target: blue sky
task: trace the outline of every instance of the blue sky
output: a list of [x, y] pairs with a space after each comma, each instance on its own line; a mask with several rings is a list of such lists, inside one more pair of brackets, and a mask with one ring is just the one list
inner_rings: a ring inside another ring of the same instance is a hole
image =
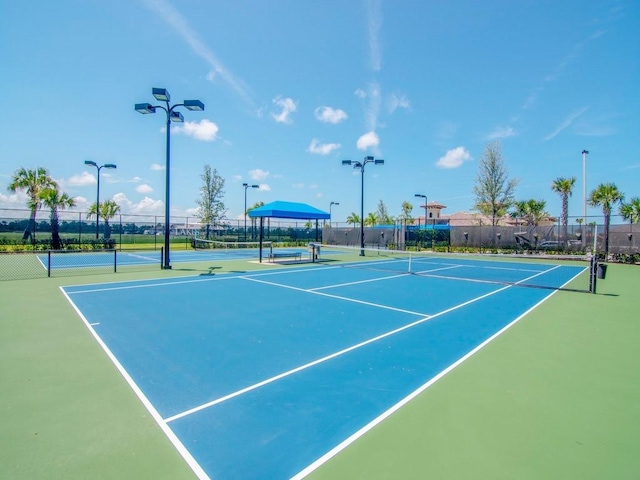
[[134, 103], [153, 102], [151, 87], [167, 87], [174, 102], [196, 98], [206, 104], [205, 112], [183, 111], [185, 123], [172, 130], [171, 214], [194, 216], [204, 165], [208, 164], [224, 177], [227, 217], [241, 219], [244, 207], [244, 181], [261, 187], [247, 192], [248, 204], [278, 200], [304, 202], [328, 211], [330, 202], [340, 202], [332, 208], [334, 222], [360, 210], [360, 173], [341, 164], [342, 159], [361, 160], [368, 154], [385, 160], [385, 166], [367, 165], [365, 172], [365, 216], [383, 200], [392, 216], [400, 213], [403, 200], [414, 204], [413, 216], [421, 214], [419, 193], [447, 206], [443, 214], [472, 209], [479, 160], [487, 143], [500, 140], [508, 175], [519, 180], [516, 199], [544, 199], [550, 214], [560, 215], [560, 198], [549, 188], [555, 177], [577, 177], [569, 215], [582, 215], [582, 150], [587, 149], [587, 190], [602, 182], [614, 182], [627, 198], [640, 195], [640, 59], [640, 3], [634, 0], [495, 1], [255, 0], [138, 0], [82, 1], [61, 0], [54, 2], [0, 2], [0, 49], [3, 67], [0, 85], [4, 113], [0, 139], [0, 208], [25, 208], [25, 197], [6, 191], [12, 173], [21, 167], [45, 166], [83, 211], [95, 200], [96, 170], [85, 166], [83, 160], [117, 164], [117, 170], [101, 170], [100, 197], [116, 199], [124, 213], [164, 215], [165, 157], [164, 113], [143, 116], [134, 111]]

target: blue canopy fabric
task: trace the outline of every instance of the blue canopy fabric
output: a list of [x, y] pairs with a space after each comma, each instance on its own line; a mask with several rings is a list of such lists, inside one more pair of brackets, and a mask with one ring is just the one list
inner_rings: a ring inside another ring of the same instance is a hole
[[249, 218], [258, 218], [262, 217], [279, 218], [307, 220], [330, 219], [330, 214], [320, 210], [307, 204], [292, 202], [276, 201], [248, 211]]

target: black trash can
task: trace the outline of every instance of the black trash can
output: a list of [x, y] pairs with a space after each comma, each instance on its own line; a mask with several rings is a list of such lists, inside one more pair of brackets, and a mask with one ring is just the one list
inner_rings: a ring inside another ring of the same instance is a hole
[[605, 264], [598, 264], [597, 269], [597, 278], [600, 279], [605, 279], [606, 275], [607, 265]]

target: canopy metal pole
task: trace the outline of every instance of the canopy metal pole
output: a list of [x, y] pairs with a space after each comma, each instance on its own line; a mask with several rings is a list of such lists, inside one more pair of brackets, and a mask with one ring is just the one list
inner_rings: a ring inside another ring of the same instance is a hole
[[263, 233], [264, 217], [260, 216], [260, 222], [259, 243], [259, 263], [262, 263], [262, 259], [263, 257], [262, 253], [263, 243]]

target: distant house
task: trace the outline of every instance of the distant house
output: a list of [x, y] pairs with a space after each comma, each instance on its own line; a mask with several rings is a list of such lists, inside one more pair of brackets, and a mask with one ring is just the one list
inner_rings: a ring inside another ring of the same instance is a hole
[[[447, 221], [450, 226], [457, 227], [473, 226], [492, 225], [492, 218], [477, 212], [472, 212], [462, 211], [451, 214], [442, 214], [442, 210], [447, 206], [436, 202], [427, 202], [427, 223], [442, 221]], [[497, 219], [497, 225], [502, 226], [519, 226], [524, 224], [523, 219], [519, 218], [514, 218], [508, 215]], [[553, 225], [557, 222], [556, 218], [550, 216], [540, 222], [540, 226]], [[424, 224], [425, 220], [425, 215], [415, 217], [414, 222]], [[424, 211], [424, 204], [419, 207]]]

